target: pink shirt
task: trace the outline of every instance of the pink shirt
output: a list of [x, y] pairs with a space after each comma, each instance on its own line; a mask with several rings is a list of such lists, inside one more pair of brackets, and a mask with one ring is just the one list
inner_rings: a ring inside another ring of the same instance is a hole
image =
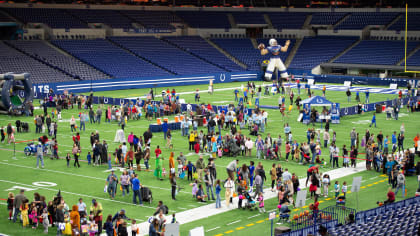
[[285, 147], [285, 149], [286, 153], [290, 153], [291, 149], [291, 148], [290, 144], [286, 144]]

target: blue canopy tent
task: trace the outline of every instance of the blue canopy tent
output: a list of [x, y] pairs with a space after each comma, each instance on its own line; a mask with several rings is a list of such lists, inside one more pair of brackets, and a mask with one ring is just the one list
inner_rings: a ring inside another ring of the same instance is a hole
[[[311, 107], [317, 106], [326, 107], [331, 107], [330, 112], [330, 117], [325, 117], [325, 118], [330, 119], [332, 123], [339, 123], [340, 117], [339, 111], [340, 107], [339, 108], [339, 103], [334, 103], [328, 100], [324, 97], [318, 96], [313, 96], [313, 97], [303, 100], [299, 103], [303, 106], [303, 108], [310, 112]], [[303, 123], [308, 123], [309, 121], [309, 116], [304, 114], [303, 117]], [[324, 117], [318, 117], [321, 121], [322, 123], [322, 119], [324, 119]]]
[[304, 106], [305, 107], [304, 103], [305, 104], [310, 104], [310, 106], [332, 106], [333, 103], [332, 102], [327, 100], [325, 97], [317, 96], [313, 96], [313, 97], [305, 99], [305, 100], [300, 101], [300, 104]]

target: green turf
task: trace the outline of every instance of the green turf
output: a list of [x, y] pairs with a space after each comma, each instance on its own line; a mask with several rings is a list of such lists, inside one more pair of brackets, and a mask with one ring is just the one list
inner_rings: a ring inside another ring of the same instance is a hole
[[[207, 85], [191, 85], [189, 86], [176, 87], [176, 92], [191, 92], [199, 89], [201, 98], [199, 102], [210, 103], [217, 105], [222, 105], [230, 103], [234, 103], [234, 89], [217, 92], [213, 95], [209, 94]], [[95, 96], [105, 96], [119, 98], [124, 98], [144, 96], [148, 93], [150, 89], [133, 89], [129, 90], [109, 91], [95, 92]], [[355, 98], [357, 92], [352, 92], [352, 99], [349, 104], [345, 92], [332, 91], [326, 90], [326, 98], [334, 102], [341, 103], [341, 107], [345, 107], [357, 105]], [[381, 94], [375, 93], [370, 93], [370, 103], [384, 101], [388, 99], [394, 99], [398, 97], [398, 95]], [[278, 106], [278, 95], [274, 96], [270, 95], [264, 96], [263, 95], [259, 105], [271, 105]], [[241, 87], [241, 85], [246, 86], [246, 83], [235, 82], [235, 83], [214, 84], [214, 90], [221, 89]], [[195, 104], [194, 99], [195, 94], [185, 94], [180, 96], [180, 97]], [[303, 99], [307, 98], [307, 94], [304, 94], [306, 89], [301, 89], [301, 93], [300, 97]], [[156, 95], [161, 95], [161, 91], [167, 88], [157, 88], [152, 91], [156, 91]], [[360, 97], [362, 104], [365, 100], [365, 94], [360, 91]], [[322, 95], [322, 90], [312, 90], [315, 95]], [[292, 89], [294, 93], [294, 101], [298, 95], [298, 89]], [[254, 82], [257, 86], [265, 84], [266, 85], [269, 83], [265, 82]], [[290, 103], [289, 97], [286, 97], [286, 104]], [[248, 98], [251, 98], [250, 94]], [[171, 92], [172, 88], [170, 88]]]
[[[135, 206], [131, 204], [131, 196], [122, 197], [119, 190], [114, 202], [103, 191], [107, 174], [105, 166], [99, 167], [87, 166], [86, 162], [81, 162], [82, 167], [78, 169], [72, 167], [67, 169], [65, 160], [50, 160], [46, 158], [46, 166], [44, 170], [35, 168], [35, 157], [29, 157], [25, 158], [22, 152], [26, 144], [20, 142], [16, 147], [16, 160], [12, 159], [14, 146], [6, 144], [0, 144], [0, 149], [3, 153], [0, 157], [0, 187], [4, 188], [2, 198], [6, 198], [7, 190], [14, 186], [33, 187], [33, 183], [42, 181], [57, 183], [52, 187], [39, 187], [35, 190], [27, 192], [29, 198], [36, 191], [50, 199], [60, 190], [70, 207], [77, 202], [78, 197], [83, 197], [89, 207], [91, 198], [96, 198], [103, 206], [105, 215], [114, 214], [121, 208], [126, 209], [128, 216], [136, 219], [140, 222], [145, 221], [151, 214], [158, 200], [163, 200], [169, 207], [171, 212], [178, 212], [203, 205], [193, 200], [191, 196], [191, 189], [187, 180], [178, 180], [179, 184], [185, 188], [177, 197], [177, 201], [170, 200], [170, 185], [169, 180], [159, 181], [153, 176], [153, 172], [140, 172], [140, 181], [153, 190], [154, 202], [150, 207], [147, 203], [144, 207]], [[216, 234], [223, 233], [231, 229], [235, 230], [229, 235], [240, 235], [244, 233], [259, 230], [267, 232], [268, 222], [254, 223], [267, 217], [246, 219], [255, 213], [248, 212], [239, 214], [236, 210], [181, 226], [181, 235], [185, 235], [188, 230], [197, 226], [204, 225], [207, 230], [218, 226], [222, 228], [210, 232]], [[406, 127], [406, 146], [412, 146], [412, 139], [420, 129], [418, 121], [420, 113], [408, 113], [403, 109], [398, 121], [393, 120], [385, 121], [385, 113], [377, 116], [378, 128], [370, 128], [371, 132], [376, 133], [383, 129], [384, 134], [390, 134], [394, 130], [398, 131], [402, 121]], [[268, 125], [266, 133], [270, 132], [274, 138], [280, 134], [284, 136], [282, 125], [287, 122], [291, 125], [294, 138], [299, 142], [306, 142], [306, 131], [308, 127], [296, 121], [298, 111], [292, 110], [288, 117], [282, 118], [278, 110], [269, 110]], [[351, 127], [356, 127], [357, 132], [363, 135], [373, 114], [367, 114], [343, 117], [340, 125], [331, 125], [330, 129], [337, 132], [337, 145], [341, 148], [343, 144], [349, 144], [350, 140], [349, 134]], [[90, 148], [89, 137], [90, 133], [99, 130], [101, 140], [105, 139], [109, 144], [109, 152], [113, 152], [118, 144], [113, 142], [116, 130], [118, 126], [116, 122], [107, 125], [102, 121], [101, 125], [95, 124], [86, 124], [87, 131], [83, 132], [81, 141], [82, 151], [81, 159], [86, 161], [86, 155]], [[68, 121], [73, 114], [77, 117], [78, 109], [63, 111], [63, 122], [58, 122], [58, 131], [59, 153], [61, 157], [71, 151], [72, 135]], [[386, 184], [378, 184], [360, 192], [361, 205], [360, 210], [374, 207], [377, 199], [383, 198]], [[240, 157], [240, 164], [247, 163], [251, 160], [263, 162], [268, 176], [268, 170], [272, 163], [279, 163], [301, 177], [305, 177], [307, 167], [292, 162], [264, 160], [255, 160], [255, 149], [251, 158]], [[0, 220], [0, 232], [12, 235], [22, 235], [37, 232], [33, 235], [42, 235], [41, 229], [36, 230], [26, 229], [22, 230], [18, 224], [8, 225], [6, 218], [6, 212]], [[202, 93], [202, 101], [233, 101], [233, 90], [216, 92], [212, 96]], [[180, 137], [180, 131], [174, 131], [173, 136], [174, 151], [176, 156], [182, 151], [188, 153], [188, 139]], [[143, 120], [137, 121], [128, 121], [126, 128], [126, 135], [131, 131], [138, 135], [142, 134], [151, 122]], [[147, 90], [126, 90], [118, 91], [95, 93], [95, 95], [103, 95], [115, 97], [127, 97], [144, 95]], [[168, 170], [168, 159], [170, 150], [164, 148], [163, 133], [154, 133], [152, 145], [153, 150], [159, 144], [162, 148], [164, 158], [164, 166]], [[36, 139], [41, 135], [34, 134], [33, 118], [19, 117], [19, 119], [30, 123], [31, 132], [16, 135], [17, 141]], [[226, 165], [235, 158], [224, 158], [216, 160], [218, 179], [226, 179]], [[327, 97], [333, 101], [347, 102], [343, 92], [327, 91]], [[396, 95], [371, 94], [371, 101], [393, 99]], [[195, 88], [206, 89], [206, 86], [186, 86], [175, 88], [179, 92], [195, 90]], [[6, 125], [10, 122], [14, 123], [17, 118], [6, 116], [0, 116], [1, 125]], [[277, 104], [277, 96], [271, 96], [263, 99], [261, 104]], [[216, 88], [240, 86], [238, 82], [233, 84], [215, 85]], [[180, 96], [188, 102], [193, 102], [193, 94]], [[272, 209], [275, 205], [274, 200], [268, 200], [266, 209]], [[322, 156], [328, 162], [328, 149], [322, 149]], [[376, 173], [363, 173], [364, 178], [377, 177]], [[244, 218], [240, 223], [228, 226], [226, 224], [233, 221]], [[198, 156], [192, 155], [187, 158], [195, 163]], [[409, 196], [413, 195], [414, 188], [409, 187]], [[256, 224], [250, 228], [241, 222]], [[328, 164], [321, 172], [331, 170]], [[415, 180], [410, 180], [410, 186], [415, 186]], [[241, 232], [237, 231], [236, 227], [245, 227]], [[154, 166], [153, 158], [150, 162], [152, 170]], [[41, 114], [42, 110], [36, 110], [36, 114]], [[244, 134], [249, 135], [245, 129]], [[321, 128], [318, 123], [316, 128]], [[375, 199], [371, 200], [374, 193]], [[284, 157], [284, 145], [282, 151]]]

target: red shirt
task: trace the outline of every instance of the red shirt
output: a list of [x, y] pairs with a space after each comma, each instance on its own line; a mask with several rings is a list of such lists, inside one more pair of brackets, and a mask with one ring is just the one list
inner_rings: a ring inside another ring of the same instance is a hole
[[319, 210], [319, 202], [315, 202], [313, 205], [313, 211], [315, 211]]
[[318, 168], [315, 166], [313, 166], [309, 168], [308, 171], [310, 173], [311, 173], [316, 169]]
[[200, 150], [200, 145], [198, 141], [194, 146], [194, 149], [197, 154], [198, 154]]
[[157, 157], [162, 153], [161, 149], [157, 148], [158, 149], [155, 149], [156, 158]]
[[389, 191], [387, 195], [389, 201], [395, 201], [395, 193], [393, 191]]

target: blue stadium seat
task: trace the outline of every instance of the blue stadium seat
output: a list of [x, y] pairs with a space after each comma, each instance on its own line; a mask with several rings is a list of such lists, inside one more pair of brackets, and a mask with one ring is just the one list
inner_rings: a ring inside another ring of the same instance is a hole
[[75, 81], [74, 78], [67, 75], [59, 70], [32, 58], [31, 57], [20, 52], [15, 49], [10, 47], [3, 42], [0, 42], [0, 73], [14, 72], [15, 73], [22, 73], [29, 72], [34, 83], [47, 83], [56, 82], [71, 81]]
[[289, 68], [302, 69], [311, 69], [320, 64], [328, 61], [338, 54], [343, 51], [358, 39], [357, 37], [343, 37], [325, 36], [320, 37], [308, 37], [304, 39], [298, 50], [295, 55], [289, 67]]
[[350, 29], [363, 29], [365, 26], [370, 25], [376, 25], [380, 26], [382, 25], [386, 25], [392, 22], [399, 14], [400, 13], [392, 12], [353, 12], [355, 13], [351, 13], [350, 17], [349, 17], [336, 27], [335, 29], [341, 30]]
[[170, 75], [172, 74], [142, 59], [131, 54], [119, 47], [104, 39], [97, 39], [95, 40], [58, 40], [52, 41], [53, 44], [62, 49], [68, 52], [83, 62], [88, 64], [93, 67], [117, 78], [135, 78]]
[[[336, 60], [335, 63], [367, 64], [382, 65], [395, 65], [399, 61], [404, 58], [404, 41], [390, 41], [368, 40], [364, 40], [357, 45], [345, 54]], [[407, 51], [409, 52], [415, 48], [419, 44], [416, 42], [408, 42], [407, 47]]]
[[215, 48], [209, 44], [202, 38], [198, 36], [185, 36], [183, 37], [166, 37], [165, 39], [174, 44], [193, 54], [210, 62], [218, 66], [223, 68], [228, 71], [240, 71], [245, 70], [239, 66], [231, 60], [221, 53]]

